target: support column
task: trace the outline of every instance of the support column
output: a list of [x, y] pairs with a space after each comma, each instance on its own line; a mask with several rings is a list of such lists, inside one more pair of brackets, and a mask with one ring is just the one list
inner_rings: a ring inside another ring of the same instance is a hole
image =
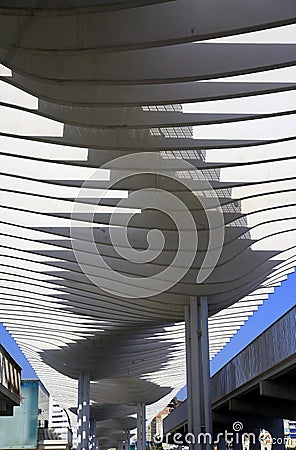
[[96, 450], [97, 448], [96, 428], [96, 421], [95, 419], [91, 419], [90, 424], [90, 450]]
[[[200, 297], [201, 324], [201, 337], [202, 359], [202, 375], [204, 394], [204, 409], [205, 431], [206, 433], [210, 433], [213, 437], [212, 416], [212, 408], [211, 391], [210, 370], [209, 347], [208, 317], [208, 301], [207, 297]], [[207, 444], [207, 448], [209, 449], [212, 447]]]
[[78, 443], [77, 450], [89, 450], [90, 426], [90, 375], [82, 372], [79, 376], [78, 385]]
[[192, 420], [192, 378], [191, 355], [191, 340], [190, 317], [190, 306], [185, 306], [185, 325], [186, 347], [186, 369], [187, 391], [187, 410], [188, 418], [188, 433], [192, 433], [193, 429]]
[[203, 449], [211, 450], [212, 446], [211, 444], [212, 434], [212, 419], [211, 406], [210, 383], [209, 349], [208, 328], [208, 304], [207, 297], [196, 298], [191, 296], [189, 305], [185, 310], [186, 342], [187, 392], [188, 416], [188, 433], [192, 433], [192, 437], [188, 436], [188, 440], [194, 443], [190, 446], [192, 450]]
[[125, 450], [130, 450], [130, 430], [126, 430], [125, 435]]
[[191, 402], [192, 406], [192, 432], [196, 440], [204, 430], [203, 386], [202, 381], [202, 363], [201, 342], [200, 338], [201, 334], [200, 309], [197, 298], [191, 297], [190, 300], [190, 320], [191, 342], [191, 352], [190, 356], [191, 362], [191, 372], [192, 398]]
[[139, 403], [137, 406], [137, 441], [138, 445], [137, 446], [137, 450], [146, 450], [146, 407], [145, 403]]

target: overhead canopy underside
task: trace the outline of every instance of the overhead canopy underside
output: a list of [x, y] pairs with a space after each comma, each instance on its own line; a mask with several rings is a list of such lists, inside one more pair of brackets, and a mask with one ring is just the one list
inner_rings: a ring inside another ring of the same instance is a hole
[[296, 199], [295, 193], [296, 11], [294, 0], [238, 1], [223, 0], [127, 1], [86, 1], [78, 0], [38, 2], [29, 0], [0, 0], [0, 113], [1, 211], [0, 282], [2, 303], [0, 318], [13, 336], [54, 398], [64, 407], [73, 408], [77, 402], [77, 378], [82, 371], [91, 375], [91, 415], [96, 421], [101, 449], [118, 446], [123, 439], [125, 430], [135, 428], [133, 417], [138, 402], [147, 402], [149, 419], [159, 412], [185, 383], [184, 309], [191, 296], [209, 296], [210, 357], [216, 355], [257, 308], [294, 269], [296, 257], [295, 249]]

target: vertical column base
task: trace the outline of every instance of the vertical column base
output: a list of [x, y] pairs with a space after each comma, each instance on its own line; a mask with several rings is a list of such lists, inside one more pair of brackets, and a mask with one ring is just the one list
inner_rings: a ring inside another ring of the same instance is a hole
[[207, 297], [203, 297], [199, 298], [191, 297], [189, 306], [185, 309], [186, 343], [186, 358], [187, 380], [188, 427], [188, 433], [191, 433], [192, 441], [191, 450], [211, 449], [213, 436], [212, 431], [212, 415], [211, 406], [210, 383], [209, 349], [208, 330], [208, 304]]
[[90, 426], [90, 375], [82, 372], [79, 376], [78, 385], [78, 432], [77, 430], [78, 437], [78, 441], [77, 450], [89, 450]]
[[90, 444], [89, 449], [92, 450], [96, 450], [97, 448], [96, 428], [96, 420], [92, 419], [90, 422]]
[[125, 437], [125, 450], [130, 450], [130, 430], [126, 430]]
[[146, 407], [145, 403], [139, 403], [137, 406], [137, 442], [138, 444], [137, 449], [140, 450], [146, 450]]

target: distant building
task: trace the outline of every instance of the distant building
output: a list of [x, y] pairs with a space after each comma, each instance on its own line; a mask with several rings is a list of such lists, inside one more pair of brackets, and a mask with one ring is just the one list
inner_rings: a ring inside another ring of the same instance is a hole
[[22, 380], [21, 383], [20, 406], [15, 407], [13, 416], [9, 417], [0, 417], [0, 449], [24, 449], [22, 448], [36, 449], [38, 444], [38, 426], [45, 426], [48, 422], [48, 394], [42, 385], [38, 380]]
[[20, 367], [4, 348], [0, 343], [0, 416], [12, 416], [14, 407], [18, 406], [20, 403], [20, 381], [21, 369]]
[[[49, 428], [61, 438], [59, 439], [68, 440], [71, 446], [73, 442], [73, 434], [70, 417], [68, 412], [64, 409], [59, 406], [55, 401], [51, 399], [50, 404]], [[76, 437], [74, 434], [74, 441]], [[77, 430], [75, 428], [74, 432]]]
[[293, 421], [289, 420], [284, 420], [284, 431], [285, 437], [287, 441], [287, 447], [296, 447], [296, 420]]
[[70, 450], [70, 443], [68, 439], [62, 439], [54, 431], [49, 429], [49, 394], [45, 388], [39, 380], [26, 379], [21, 381], [20, 405], [15, 407], [13, 416], [7, 417], [0, 417], [0, 450], [20, 450], [24, 449], [39, 450]]
[[296, 440], [296, 420], [294, 421], [289, 421], [290, 435], [291, 438], [295, 440]]
[[[152, 419], [151, 423], [147, 425], [146, 434], [147, 442], [151, 442], [153, 444], [154, 440], [154, 436], [163, 436], [163, 422], [164, 418], [170, 414], [173, 410], [179, 406], [182, 402], [175, 397], [174, 397], [166, 407]], [[163, 446], [165, 449], [165, 444]]]

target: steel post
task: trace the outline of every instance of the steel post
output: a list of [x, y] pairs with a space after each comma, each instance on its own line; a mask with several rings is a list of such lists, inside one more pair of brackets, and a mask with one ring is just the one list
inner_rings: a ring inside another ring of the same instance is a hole
[[146, 407], [145, 403], [139, 403], [137, 406], [137, 434], [138, 450], [146, 450]]
[[210, 386], [209, 346], [208, 329], [208, 304], [207, 297], [196, 298], [191, 296], [189, 305], [185, 309], [186, 350], [187, 388], [188, 416], [188, 432], [193, 434], [187, 437], [191, 450], [204, 449], [211, 450], [212, 429], [211, 403]]
[[78, 385], [78, 443], [77, 450], [89, 450], [90, 426], [90, 375], [82, 372], [79, 376]]

